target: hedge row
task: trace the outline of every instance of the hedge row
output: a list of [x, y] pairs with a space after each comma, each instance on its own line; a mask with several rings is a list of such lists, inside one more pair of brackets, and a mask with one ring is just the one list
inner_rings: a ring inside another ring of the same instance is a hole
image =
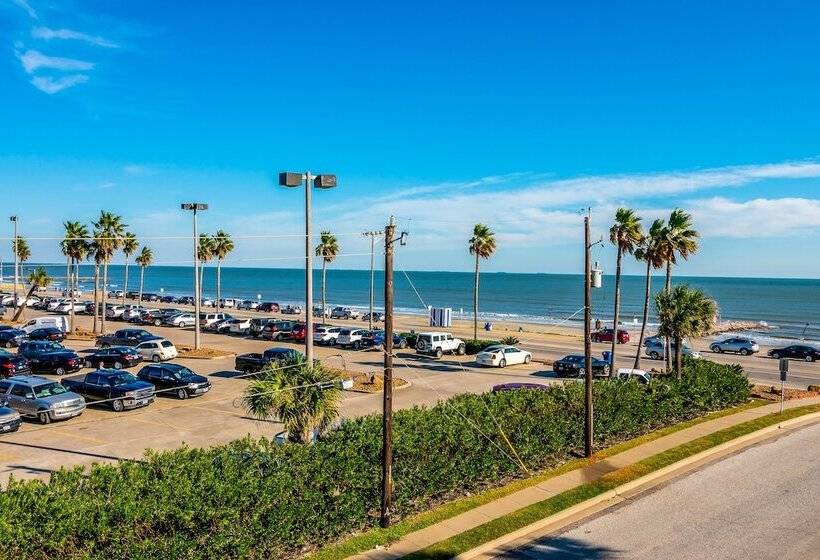
[[[94, 466], [86, 475], [78, 469], [53, 473], [50, 483], [13, 481], [0, 496], [0, 557], [9, 559], [212, 558], [292, 558], [351, 533], [377, 526], [380, 480], [381, 419], [374, 415], [347, 422], [312, 445], [277, 445], [268, 440], [243, 440], [210, 449], [184, 449], [147, 455], [147, 462]], [[416, 407], [395, 413], [395, 518], [428, 508], [433, 504], [521, 476], [521, 471], [502, 449], [507, 450], [496, 423], [503, 427], [520, 457], [533, 470], [560, 462], [583, 448], [583, 385], [572, 382], [547, 389], [458, 396], [431, 408]], [[601, 446], [747, 400], [750, 388], [740, 368], [700, 361], [688, 363], [682, 383], [672, 379], [655, 380], [650, 385], [608, 380], [595, 382], [595, 442]]]

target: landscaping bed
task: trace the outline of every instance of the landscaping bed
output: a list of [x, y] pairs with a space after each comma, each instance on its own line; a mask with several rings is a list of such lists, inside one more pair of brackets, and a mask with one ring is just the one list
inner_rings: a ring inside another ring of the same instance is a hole
[[235, 353], [228, 351], [205, 347], [195, 349], [191, 346], [186, 345], [182, 345], [177, 347], [179, 358], [206, 359], [215, 359], [235, 356]]

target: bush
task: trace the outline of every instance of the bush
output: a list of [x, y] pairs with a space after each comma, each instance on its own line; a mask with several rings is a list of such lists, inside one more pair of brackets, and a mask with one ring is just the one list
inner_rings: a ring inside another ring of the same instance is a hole
[[477, 354], [485, 349], [490, 346], [500, 344], [499, 340], [492, 340], [475, 339], [471, 340], [467, 340], [465, 343], [466, 350], [466, 354], [471, 355]]
[[408, 348], [415, 348], [417, 341], [417, 333], [402, 332], [404, 333], [400, 333], [401, 338], [402, 337], [406, 339]]
[[[214, 558], [291, 558], [357, 531], [378, 525], [380, 478], [381, 420], [377, 414], [349, 421], [311, 445], [278, 445], [266, 439], [246, 439], [207, 449], [181, 449], [147, 455], [145, 462], [124, 462], [118, 465], [94, 465], [85, 474], [79, 469], [56, 471], [48, 484], [38, 481], [12, 481], [0, 497], [0, 557], [5, 559]], [[397, 411], [394, 423], [395, 519], [423, 510], [440, 501], [475, 492], [522, 475], [497, 428], [502, 425], [521, 459], [532, 471], [551, 466], [583, 450], [583, 384], [569, 383], [542, 389], [461, 395], [430, 408], [418, 407]], [[687, 362], [684, 380], [660, 379], [645, 387], [633, 381], [604, 380], [595, 382], [595, 444], [599, 447], [748, 400], [749, 386], [740, 368], [701, 361]]]
[[518, 338], [514, 336], [510, 335], [503, 338], [499, 341], [503, 344], [510, 345], [516, 345], [520, 342]]

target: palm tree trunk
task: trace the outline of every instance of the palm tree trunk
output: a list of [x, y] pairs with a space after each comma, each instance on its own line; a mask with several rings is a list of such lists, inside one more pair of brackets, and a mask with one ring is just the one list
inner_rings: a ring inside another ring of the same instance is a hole
[[94, 276], [94, 297], [93, 326], [93, 332], [96, 333], [98, 332], [98, 323], [99, 301], [99, 264], [95, 263]]
[[[666, 370], [667, 372], [671, 371], [672, 367], [672, 356], [670, 346], [670, 338], [668, 335], [665, 339], [665, 358]], [[668, 294], [671, 290], [671, 260], [667, 260], [666, 265], [665, 290]]]
[[221, 258], [217, 260], [217, 269], [216, 286], [217, 306], [219, 306], [221, 299]]
[[107, 292], [108, 292], [107, 288], [108, 284], [107, 283], [108, 261], [106, 260], [103, 264], [103, 269], [102, 292], [101, 297], [102, 301], [101, 318], [100, 320], [101, 324], [101, 333], [104, 334], [106, 333], [106, 316]]
[[74, 267], [73, 256], [70, 260], [69, 271], [67, 280], [67, 284], [70, 295], [71, 294], [70, 298], [71, 306], [69, 312], [69, 332], [74, 333], [75, 314], [74, 307], [75, 303], [73, 298], [75, 290], [74, 286], [73, 271]]
[[66, 278], [65, 282], [66, 290], [66, 297], [71, 298], [73, 297], [70, 287], [70, 277], [71, 261], [70, 257], [67, 257], [66, 266]]
[[[204, 263], [200, 262], [200, 271], [199, 294], [196, 296], [199, 298], [200, 306], [202, 306], [202, 296], [204, 289], [204, 270], [205, 268]], [[217, 304], [218, 306], [218, 301]]]
[[615, 290], [614, 299], [613, 328], [613, 337], [611, 345], [610, 372], [610, 377], [612, 377], [616, 370], [616, 347], [618, 340], [619, 311], [620, 301], [621, 264], [622, 258], [622, 250], [620, 246], [618, 248], [616, 262]]
[[145, 266], [141, 266], [140, 273], [140, 277], [139, 298], [140, 303], [142, 300], [143, 289], [144, 283], [144, 276]]
[[683, 345], [681, 336], [675, 336], [675, 343], [676, 344], [675, 351], [675, 360], [676, 376], [679, 381], [682, 377], [682, 347]]
[[128, 284], [129, 262], [129, 258], [126, 256], [125, 262], [124, 281], [123, 289], [122, 304], [125, 305], [126, 294], [128, 289]]
[[[327, 262], [323, 258], [322, 265], [322, 309], [321, 314], [322, 312], [322, 320], [324, 323], [324, 319], [326, 307], [326, 266]], [[312, 313], [312, 310], [308, 310], [309, 313]]]
[[644, 304], [642, 324], [634, 366], [635, 369], [640, 369], [641, 363], [641, 352], [645, 336], [651, 292], [651, 263], [647, 259], [645, 290], [645, 300]]
[[477, 337], [478, 313], [479, 297], [479, 256], [476, 252], [475, 274], [474, 283], [474, 302], [474, 340], [478, 340]]
[[32, 296], [37, 288], [36, 284], [32, 284], [32, 285], [25, 299], [22, 303], [22, 305], [18, 307], [17, 311], [13, 317], [12, 322], [17, 322], [20, 317], [26, 308], [28, 301]]

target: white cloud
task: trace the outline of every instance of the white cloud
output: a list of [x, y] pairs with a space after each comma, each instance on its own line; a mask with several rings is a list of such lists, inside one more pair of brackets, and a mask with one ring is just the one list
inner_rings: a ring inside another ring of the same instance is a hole
[[48, 40], [54, 39], [69, 40], [76, 40], [93, 45], [109, 48], [119, 48], [118, 44], [99, 36], [96, 36], [69, 29], [53, 29], [46, 27], [37, 27], [32, 30], [32, 35], [34, 38]]
[[48, 94], [54, 94], [63, 90], [88, 81], [88, 76], [81, 74], [75, 74], [59, 78], [55, 78], [47, 76], [36, 76], [32, 78], [31, 83], [40, 90]]
[[738, 202], [719, 197], [687, 201], [685, 207], [690, 210], [697, 226], [704, 236], [740, 238], [758, 238], [791, 236], [815, 230], [820, 230], [820, 200], [803, 198], [756, 199]]
[[12, 0], [15, 4], [25, 10], [29, 16], [33, 19], [38, 19], [38, 16], [36, 12], [26, 0]]
[[22, 53], [18, 52], [17, 55], [25, 71], [30, 74], [41, 68], [64, 71], [83, 71], [90, 70], [94, 67], [93, 63], [81, 60], [59, 57], [47, 56], [36, 50], [30, 49]]

